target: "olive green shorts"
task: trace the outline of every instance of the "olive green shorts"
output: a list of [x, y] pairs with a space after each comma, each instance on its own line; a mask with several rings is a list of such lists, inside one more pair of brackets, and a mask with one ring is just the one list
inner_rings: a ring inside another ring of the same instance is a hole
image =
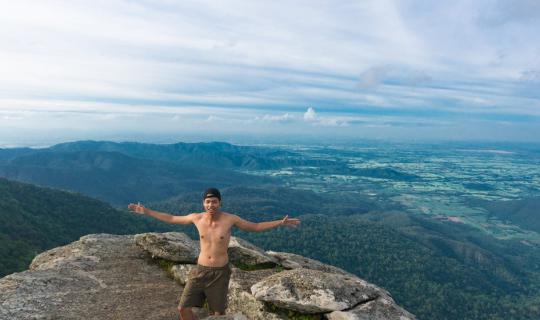
[[197, 264], [190, 272], [179, 303], [179, 307], [202, 307], [206, 297], [210, 309], [215, 312], [224, 313], [227, 306], [227, 297], [229, 281], [231, 274], [231, 269], [229, 264], [222, 267], [210, 267]]

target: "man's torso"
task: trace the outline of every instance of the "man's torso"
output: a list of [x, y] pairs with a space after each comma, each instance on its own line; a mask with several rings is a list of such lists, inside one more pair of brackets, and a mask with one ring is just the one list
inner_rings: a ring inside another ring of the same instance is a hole
[[199, 233], [201, 250], [198, 259], [198, 264], [205, 266], [216, 267], [220, 267], [226, 265], [228, 262], [227, 250], [231, 234], [231, 229], [234, 224], [233, 215], [221, 211], [216, 218], [211, 220], [206, 217], [204, 213], [199, 213], [195, 215], [194, 223]]

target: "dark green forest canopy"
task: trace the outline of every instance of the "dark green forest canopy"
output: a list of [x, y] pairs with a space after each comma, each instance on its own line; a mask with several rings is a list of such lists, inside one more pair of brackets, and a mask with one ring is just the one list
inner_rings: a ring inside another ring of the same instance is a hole
[[534, 197], [532, 198], [528, 198], [516, 200], [500, 201], [482, 201], [476, 200], [474, 203], [485, 208], [488, 212], [490, 216], [496, 217], [504, 221], [508, 221], [517, 225], [524, 229], [540, 232], [540, 197]]
[[[540, 275], [539, 248], [527, 246], [515, 241], [502, 241], [480, 235], [472, 229], [461, 224], [433, 221], [402, 213], [373, 211], [351, 215], [343, 214], [335, 216], [306, 214], [313, 207], [300, 205], [306, 195], [292, 193], [290, 198], [282, 197], [283, 190], [268, 189], [266, 195], [257, 189], [252, 190], [240, 188], [227, 191], [225, 207], [252, 221], [282, 218], [284, 207], [274, 206], [276, 198], [300, 201], [295, 205], [302, 218], [301, 227], [293, 229], [283, 228], [263, 233], [247, 233], [237, 230], [233, 233], [269, 250], [293, 252], [341, 267], [365, 279], [389, 290], [397, 301], [421, 319], [531, 319], [539, 311]], [[126, 234], [150, 231], [184, 231], [196, 239], [197, 235], [193, 226], [173, 226], [128, 213], [82, 195], [0, 179], [0, 263], [2, 275], [25, 269], [35, 254], [47, 249], [66, 244], [86, 234], [100, 232]], [[178, 198], [161, 206], [178, 205], [177, 210], [189, 209], [201, 211], [200, 195], [193, 194], [182, 204]], [[261, 197], [249, 197], [254, 193]], [[269, 196], [274, 191], [277, 195]]]
[[0, 178], [0, 277], [8, 274], [26, 269], [35, 255], [45, 250], [67, 244], [86, 234], [95, 233], [129, 234], [154, 230], [171, 230], [172, 226], [158, 223], [146, 217], [137, 217], [126, 212], [120, 211], [100, 201], [79, 194], [47, 188], [43, 188], [23, 183], [15, 182]]
[[[353, 199], [332, 199], [313, 193], [283, 188], [264, 189], [240, 187], [223, 189], [223, 209], [235, 213], [248, 220], [257, 221], [282, 218], [284, 214], [303, 214], [301, 227], [296, 229], [284, 228], [263, 233], [249, 233], [238, 231], [234, 233], [268, 250], [278, 250], [293, 252], [339, 266], [365, 279], [388, 289], [398, 301], [422, 319], [528, 319], [539, 310], [540, 302], [534, 298], [540, 290], [540, 249], [514, 241], [503, 241], [480, 233], [475, 229], [464, 224], [433, 220], [397, 211], [383, 211], [375, 207], [360, 214], [351, 214], [351, 208], [332, 209], [332, 205], [355, 203]], [[155, 208], [180, 213], [197, 212], [201, 210], [200, 194], [195, 193], [153, 204]], [[184, 227], [185, 231], [194, 237], [198, 237], [194, 228]], [[309, 212], [322, 213], [315, 216]]]
[[[502, 242], [479, 238], [466, 240], [472, 233], [466, 230], [456, 230], [452, 225], [446, 230], [436, 231], [429, 229], [429, 224], [412, 231], [407, 222], [409, 218], [396, 214], [386, 218], [394, 221], [389, 224], [378, 222], [367, 214], [342, 217], [314, 216], [303, 216], [302, 228], [290, 230], [286, 228], [258, 234], [240, 232], [236, 234], [264, 248], [271, 250], [293, 252], [341, 267], [390, 291], [398, 303], [415, 314], [421, 319], [534, 319], [540, 310], [538, 295], [540, 291], [539, 250], [511, 242]], [[441, 232], [455, 232], [453, 238], [447, 239]], [[486, 251], [485, 246], [493, 246], [493, 251]]]

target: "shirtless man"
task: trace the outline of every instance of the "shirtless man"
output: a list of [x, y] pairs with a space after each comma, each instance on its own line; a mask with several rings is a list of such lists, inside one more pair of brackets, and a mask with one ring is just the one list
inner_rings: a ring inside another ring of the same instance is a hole
[[283, 225], [295, 226], [300, 223], [300, 219], [293, 219], [286, 216], [281, 220], [256, 223], [245, 220], [236, 215], [220, 211], [221, 197], [219, 190], [210, 187], [204, 194], [203, 201], [205, 212], [188, 214], [184, 216], [177, 216], [159, 212], [146, 208], [140, 204], [130, 204], [128, 208], [139, 214], [145, 214], [165, 222], [173, 224], [195, 224], [200, 236], [200, 252], [196, 267], [190, 273], [179, 303], [180, 320], [193, 320], [192, 307], [202, 307], [205, 298], [207, 299], [209, 307], [217, 315], [224, 314], [226, 308], [228, 287], [231, 271], [229, 264], [227, 251], [231, 234], [231, 228], [235, 226], [243, 230], [256, 232], [268, 230]]

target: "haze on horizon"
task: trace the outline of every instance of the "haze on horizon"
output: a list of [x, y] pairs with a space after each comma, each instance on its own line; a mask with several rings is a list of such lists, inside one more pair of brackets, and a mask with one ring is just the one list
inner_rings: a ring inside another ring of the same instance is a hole
[[540, 2], [532, 0], [512, 1], [456, 1], [452, 2], [398, 1], [272, 1], [115, 1], [30, 1], [4, 2], [0, 17], [0, 146], [49, 144], [64, 141], [88, 139], [166, 141], [191, 139], [228, 140], [222, 137], [285, 137], [411, 140], [468, 140], [540, 142]]

